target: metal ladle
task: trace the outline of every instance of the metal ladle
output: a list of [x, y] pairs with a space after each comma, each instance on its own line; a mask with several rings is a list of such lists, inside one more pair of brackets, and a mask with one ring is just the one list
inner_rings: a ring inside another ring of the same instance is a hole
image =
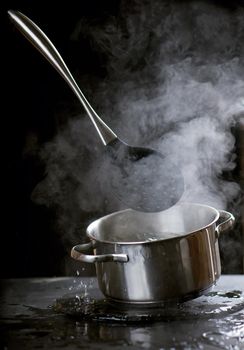
[[78, 98], [94, 125], [105, 147], [106, 151], [104, 155], [110, 163], [109, 174], [109, 186], [118, 199], [128, 207], [141, 211], [152, 212], [160, 211], [168, 208], [178, 202], [184, 190], [184, 183], [182, 175], [180, 171], [174, 164], [171, 159], [154, 150], [149, 148], [128, 146], [125, 142], [120, 140], [117, 136], [96, 113], [87, 100], [74, 79], [59, 53], [52, 43], [39, 27], [25, 15], [18, 11], [9, 10], [8, 13], [14, 23], [20, 31], [40, 52], [54, 67], [67, 83]]

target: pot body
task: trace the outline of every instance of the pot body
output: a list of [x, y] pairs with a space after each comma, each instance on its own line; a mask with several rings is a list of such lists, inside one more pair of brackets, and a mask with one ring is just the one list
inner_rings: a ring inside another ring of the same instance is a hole
[[[206, 206], [195, 204], [181, 204], [160, 213], [145, 214], [129, 210], [118, 212], [107, 216], [92, 223], [87, 229], [87, 234], [91, 241], [86, 247], [92, 246], [95, 258], [96, 270], [99, 286], [104, 295], [108, 298], [118, 302], [146, 304], [151, 303], [159, 303], [169, 301], [181, 301], [193, 298], [200, 295], [214, 284], [221, 274], [221, 270], [218, 239], [220, 227], [227, 229], [234, 223], [234, 218], [230, 213], [224, 212], [225, 220], [222, 224], [218, 224], [219, 213], [216, 209]], [[89, 257], [81, 253], [82, 249], [76, 249], [76, 256], [72, 255], [77, 259], [80, 252], [79, 260], [86, 261], [83, 257]], [[150, 237], [153, 231], [154, 239], [146, 240], [147, 232]], [[83, 244], [77, 247], [84, 248]]]

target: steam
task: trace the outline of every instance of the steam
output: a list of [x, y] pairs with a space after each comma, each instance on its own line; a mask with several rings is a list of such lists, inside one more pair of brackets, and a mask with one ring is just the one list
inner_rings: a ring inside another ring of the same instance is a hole
[[[70, 38], [77, 41], [86, 38], [95, 52], [103, 55], [106, 66], [107, 76], [104, 80], [89, 76], [87, 81], [82, 81], [83, 90], [88, 99], [105, 121], [122, 139], [130, 144], [150, 146], [171, 157], [183, 173], [186, 186], [182, 200], [206, 204], [219, 208], [224, 208], [236, 198], [240, 191], [238, 183], [222, 179], [222, 174], [233, 170], [235, 166], [234, 139], [231, 130], [236, 116], [244, 112], [244, 91], [242, 46], [244, 33], [243, 7], [233, 11], [202, 1], [186, 2], [137, 1], [133, 0], [129, 7], [122, 1], [119, 15], [115, 17], [108, 17], [102, 22], [82, 18], [75, 28]], [[59, 222], [68, 237], [78, 238], [77, 231], [82, 216], [94, 213], [94, 217], [124, 208], [122, 204], [115, 198], [105, 180], [109, 174], [109, 167], [103, 159], [103, 146], [88, 117], [82, 110], [81, 115], [71, 118], [51, 142], [46, 144], [40, 154], [46, 165], [47, 176], [36, 188], [33, 193], [34, 200], [41, 204], [59, 208]]]

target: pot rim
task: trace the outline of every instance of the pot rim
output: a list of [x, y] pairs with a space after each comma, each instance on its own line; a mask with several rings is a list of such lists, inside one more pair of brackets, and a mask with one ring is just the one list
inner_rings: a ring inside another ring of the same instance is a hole
[[[185, 205], [190, 205], [194, 206], [205, 207], [215, 212], [215, 218], [207, 225], [203, 227], [200, 227], [198, 230], [190, 231], [184, 234], [170, 238], [156, 239], [158, 240], [148, 241], [113, 241], [97, 239], [97, 238], [93, 236], [91, 232], [89, 232], [92, 228], [92, 226], [96, 226], [97, 222], [107, 218], [112, 217], [120, 213], [126, 212], [129, 211], [136, 211], [132, 209], [126, 209], [118, 211], [112, 213], [95, 220], [91, 223], [89, 225], [86, 230], [86, 233], [89, 238], [97, 242], [102, 243], [117, 245], [137, 245], [141, 244], [145, 245], [150, 244], [161, 242], [163, 241], [178, 240], [197, 233], [208, 228], [214, 224], [218, 220], [220, 215], [219, 211], [215, 208], [211, 206], [203, 204], [197, 203], [185, 202], [181, 202], [164, 211], [163, 212], [171, 210], [174, 207]], [[153, 213], [144, 213], [147, 214], [155, 214]]]

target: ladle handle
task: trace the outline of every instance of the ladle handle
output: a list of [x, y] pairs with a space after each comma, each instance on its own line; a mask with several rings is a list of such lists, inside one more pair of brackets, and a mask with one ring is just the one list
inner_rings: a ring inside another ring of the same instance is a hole
[[117, 136], [96, 113], [89, 103], [77, 84], [61, 56], [53, 44], [40, 28], [31, 20], [25, 15], [18, 11], [9, 10], [8, 13], [11, 18], [13, 22], [20, 31], [39, 51], [53, 66], [64, 79], [76, 95], [82, 104], [88, 115], [92, 121], [104, 145], [106, 145], [117, 138]]

